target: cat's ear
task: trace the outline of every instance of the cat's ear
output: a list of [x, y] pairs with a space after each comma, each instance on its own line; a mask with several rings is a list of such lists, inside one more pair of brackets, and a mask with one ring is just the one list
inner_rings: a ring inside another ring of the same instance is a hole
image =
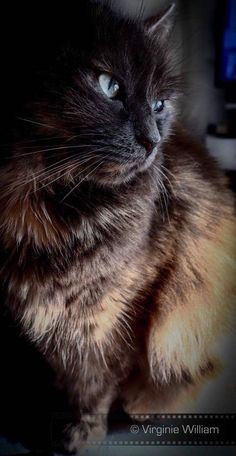
[[175, 3], [173, 3], [161, 14], [159, 14], [151, 17], [145, 20], [144, 24], [146, 32], [150, 37], [154, 37], [157, 36], [163, 38], [161, 39], [165, 39], [168, 37], [169, 33], [172, 28], [174, 20], [174, 17]]

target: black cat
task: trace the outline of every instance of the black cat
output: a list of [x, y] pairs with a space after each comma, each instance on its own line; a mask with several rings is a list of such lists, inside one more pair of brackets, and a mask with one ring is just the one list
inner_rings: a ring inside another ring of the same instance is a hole
[[[213, 350], [221, 334], [230, 334], [235, 273], [234, 216], [232, 198], [223, 175], [204, 150], [192, 140], [177, 122], [175, 108], [180, 82], [170, 37], [172, 7], [163, 14], [145, 21], [139, 17], [133, 20], [116, 15], [109, 6], [80, 1], [76, 9], [57, 5], [55, 10], [36, 9], [34, 5], [24, 13], [21, 4], [13, 17], [6, 14], [7, 30], [4, 37], [7, 45], [2, 55], [2, 83], [1, 87], [2, 139], [0, 215], [1, 284], [3, 301], [26, 335], [53, 368], [61, 385], [67, 392], [70, 403], [76, 409], [77, 423], [68, 429], [68, 450], [77, 452], [90, 439], [102, 439], [106, 432], [106, 417], [112, 403], [118, 396], [129, 414], [185, 410], [198, 390], [216, 375], [219, 354]], [[199, 405], [192, 405], [192, 411], [196, 411]]]

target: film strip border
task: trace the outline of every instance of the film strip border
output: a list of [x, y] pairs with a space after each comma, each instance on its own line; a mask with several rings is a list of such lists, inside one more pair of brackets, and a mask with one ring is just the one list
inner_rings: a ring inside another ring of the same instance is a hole
[[133, 416], [125, 421], [123, 416], [117, 415], [112, 416], [111, 431], [104, 440], [90, 440], [86, 446], [100, 446], [104, 447], [119, 446], [125, 447], [132, 446], [231, 446], [236, 446], [236, 437], [235, 433], [236, 425], [236, 414], [155, 414], [145, 415], [142, 414]]

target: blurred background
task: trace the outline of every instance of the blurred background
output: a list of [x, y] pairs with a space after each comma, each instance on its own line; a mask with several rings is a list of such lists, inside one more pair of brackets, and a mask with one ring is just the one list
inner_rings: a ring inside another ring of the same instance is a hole
[[[185, 93], [180, 102], [180, 114], [184, 125], [190, 130], [193, 135], [206, 144], [210, 152], [218, 161], [221, 167], [228, 172], [235, 190], [236, 150], [236, 8], [236, 0], [175, 0], [176, 8], [176, 19], [175, 32], [180, 64], [180, 70], [183, 75]], [[163, 10], [170, 5], [171, 0], [113, 0], [115, 7], [130, 15], [137, 14], [142, 4], [145, 17]]]

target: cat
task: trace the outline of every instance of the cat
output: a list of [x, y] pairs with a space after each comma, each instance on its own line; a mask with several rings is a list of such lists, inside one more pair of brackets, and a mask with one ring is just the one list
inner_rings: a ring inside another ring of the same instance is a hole
[[176, 107], [182, 87], [171, 39], [173, 8], [143, 21], [141, 16], [132, 20], [114, 12], [109, 4], [102, 5], [83, 0], [75, 10], [39, 11], [16, 12], [17, 21], [11, 25], [14, 35], [8, 32], [2, 79], [2, 133], [5, 143], [2, 147], [1, 164], [0, 226], [1, 290], [2, 302], [24, 333], [55, 371], [59, 384], [66, 390], [70, 404], [77, 412], [77, 423], [68, 427], [66, 444], [69, 451], [76, 452], [89, 441], [106, 435], [106, 417], [114, 400], [119, 397], [128, 414], [180, 411], [218, 372], [223, 361], [214, 346], [223, 336], [230, 334], [234, 316], [233, 307], [235, 292], [235, 224], [233, 199], [225, 177], [203, 147], [195, 142], [179, 123]]

